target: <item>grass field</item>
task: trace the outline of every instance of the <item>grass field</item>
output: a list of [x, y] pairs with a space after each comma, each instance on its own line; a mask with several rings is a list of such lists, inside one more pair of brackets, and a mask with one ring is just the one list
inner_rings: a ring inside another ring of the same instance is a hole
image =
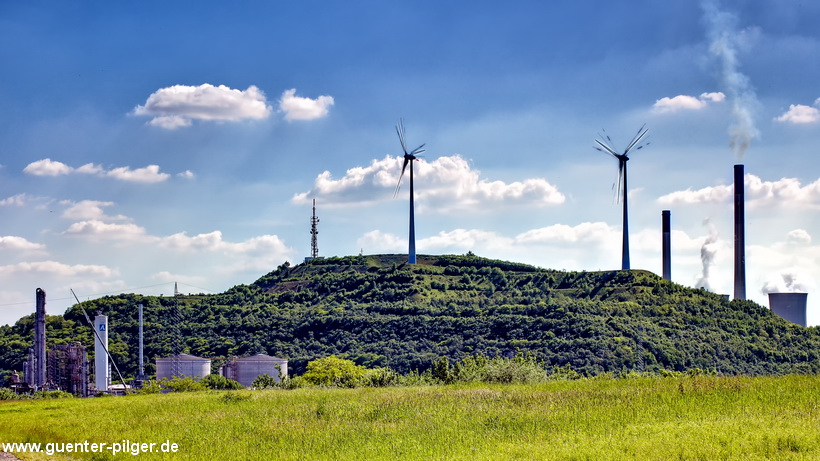
[[[174, 454], [143, 454], [135, 458], [208, 460], [217, 459], [353, 460], [378, 459], [744, 459], [820, 459], [820, 376], [750, 377], [697, 377], [606, 379], [550, 382], [530, 385], [478, 385], [343, 389], [308, 389], [253, 391], [217, 391], [108, 398], [0, 402], [0, 442], [116, 442], [177, 443], [180, 449]], [[134, 455], [104, 453], [79, 455], [79, 459], [129, 459]], [[66, 456], [17, 453], [23, 459], [76, 459]]]

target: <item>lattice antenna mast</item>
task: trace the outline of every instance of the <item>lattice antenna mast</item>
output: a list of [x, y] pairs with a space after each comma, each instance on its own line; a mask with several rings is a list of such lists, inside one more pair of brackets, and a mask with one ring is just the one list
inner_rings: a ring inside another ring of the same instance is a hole
[[317, 241], [319, 219], [316, 215], [316, 199], [313, 199], [313, 205], [311, 221], [311, 228], [310, 232], [311, 236], [311, 258], [318, 258], [318, 239]]

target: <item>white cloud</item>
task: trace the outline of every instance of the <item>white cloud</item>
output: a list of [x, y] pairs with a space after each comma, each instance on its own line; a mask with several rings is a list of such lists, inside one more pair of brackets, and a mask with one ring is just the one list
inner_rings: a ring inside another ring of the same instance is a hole
[[23, 170], [24, 173], [36, 176], [57, 176], [69, 174], [74, 171], [74, 169], [63, 163], [47, 158], [33, 162], [26, 166]]
[[620, 236], [620, 232], [603, 222], [589, 222], [571, 226], [562, 224], [558, 224], [525, 232], [515, 237], [516, 243], [527, 244], [537, 243], [544, 244], [579, 243], [603, 245], [611, 242], [614, 235]]
[[[557, 188], [543, 178], [533, 178], [510, 183], [480, 179], [480, 171], [473, 169], [460, 155], [440, 157], [432, 162], [419, 161], [414, 164], [415, 196], [420, 211], [431, 210], [446, 212], [457, 210], [481, 211], [493, 206], [507, 206], [519, 204], [542, 206], [552, 206], [564, 203], [565, 197]], [[341, 179], [335, 180], [327, 170], [317, 177], [311, 190], [294, 196], [292, 202], [299, 204], [308, 204], [311, 198], [320, 198], [325, 206], [361, 205], [391, 198], [401, 172], [403, 158], [388, 156], [380, 160], [373, 160], [369, 166], [350, 168]], [[409, 177], [404, 179], [401, 194], [406, 195]]]
[[41, 244], [31, 242], [22, 237], [16, 236], [0, 236], [0, 250], [34, 251], [40, 251], [45, 249], [45, 246]]
[[272, 109], [267, 103], [264, 93], [255, 86], [250, 86], [244, 91], [230, 88], [224, 85], [215, 86], [207, 83], [197, 86], [176, 85], [160, 89], [149, 96], [145, 104], [136, 106], [132, 114], [153, 117], [149, 124], [166, 129], [173, 129], [190, 126], [192, 120], [225, 121], [237, 121], [249, 119], [264, 119], [268, 117]]
[[24, 206], [27, 202], [29, 197], [24, 193], [22, 193], [0, 200], [0, 206]]
[[[792, 104], [787, 112], [775, 118], [774, 120], [780, 122], [796, 124], [808, 124], [820, 121], [820, 111], [818, 108], [797, 104], [798, 105]], [[820, 103], [820, 99], [815, 103], [816, 104]]]
[[[804, 186], [795, 178], [785, 178], [775, 181], [764, 181], [757, 176], [748, 173], [745, 178], [745, 194], [747, 206], [751, 208], [771, 206], [789, 206], [815, 209], [820, 208], [820, 179]], [[688, 189], [684, 191], [676, 191], [665, 195], [657, 199], [659, 204], [668, 205], [730, 202], [734, 193], [734, 185], [720, 185], [707, 187], [697, 190]]]
[[126, 216], [121, 215], [113, 216], [109, 216], [104, 213], [103, 208], [113, 206], [114, 202], [107, 202], [87, 200], [76, 202], [66, 200], [59, 203], [69, 207], [63, 212], [62, 217], [67, 219], [78, 220], [92, 220], [105, 221], [116, 220], [116, 221], [129, 220]]
[[676, 112], [682, 110], [700, 110], [705, 108], [711, 102], [721, 102], [725, 99], [725, 95], [720, 92], [712, 92], [710, 93], [703, 93], [698, 97], [686, 95], [679, 95], [672, 97], [664, 97], [656, 101], [653, 107], [653, 111], [657, 113], [665, 113]]
[[806, 230], [802, 229], [796, 229], [791, 231], [787, 235], [787, 243], [794, 245], [809, 245], [812, 240], [811, 236]]
[[296, 120], [311, 120], [321, 118], [327, 116], [330, 108], [334, 103], [334, 97], [323, 95], [316, 99], [312, 99], [295, 95], [297, 89], [290, 89], [283, 92], [279, 102], [280, 109], [285, 115], [285, 119], [289, 121]]
[[[123, 181], [142, 183], [153, 183], [162, 182], [170, 178], [169, 174], [161, 172], [159, 165], [149, 165], [142, 168], [132, 169], [129, 167], [116, 167], [110, 170], [106, 170], [101, 166], [90, 163], [74, 168], [60, 162], [47, 159], [43, 159], [31, 163], [24, 168], [23, 172], [27, 174], [38, 176], [53, 176], [66, 175], [75, 173], [80, 174], [89, 174], [104, 177], [108, 177]], [[189, 170], [180, 175], [192, 174]]]
[[191, 171], [189, 170], [187, 170], [183, 172], [177, 174], [178, 177], [186, 179], [191, 179], [195, 178], [195, 174]]
[[105, 176], [114, 178], [120, 180], [132, 182], [149, 183], [163, 182], [171, 176], [166, 173], [161, 173], [159, 165], [148, 165], [147, 167], [134, 169], [133, 170], [128, 167], [121, 167], [115, 168], [109, 171], [105, 172]]
[[125, 243], [147, 243], [154, 239], [146, 234], [145, 229], [135, 224], [131, 223], [120, 224], [114, 223], [108, 223], [93, 219], [72, 223], [64, 233], [64, 235], [82, 237], [97, 241], [103, 240], [114, 241], [119, 241]]
[[118, 275], [118, 270], [99, 265], [69, 265], [54, 261], [40, 261], [38, 262], [23, 262], [4, 266], [0, 266], [0, 274], [5, 275], [9, 275], [19, 273], [38, 273], [62, 276], [89, 276], [108, 277]]

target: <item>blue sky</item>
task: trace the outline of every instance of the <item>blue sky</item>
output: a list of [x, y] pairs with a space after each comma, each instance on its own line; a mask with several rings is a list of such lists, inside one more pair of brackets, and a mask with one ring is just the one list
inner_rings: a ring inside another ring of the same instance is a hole
[[141, 2], [130, 6], [116, 2], [7, 2], [0, 4], [0, 240], [0, 325], [33, 312], [36, 287], [48, 291], [48, 312], [61, 313], [72, 304], [70, 288], [82, 299], [123, 292], [171, 295], [175, 281], [183, 292], [217, 292], [254, 280], [286, 261], [297, 263], [310, 253], [310, 200], [318, 199], [320, 255], [327, 256], [407, 251], [407, 184], [392, 198], [402, 163], [394, 126], [403, 117], [409, 145], [427, 144], [424, 158], [416, 164], [417, 246], [420, 254], [467, 253], [567, 270], [600, 270], [620, 268], [621, 213], [613, 194], [618, 162], [592, 149], [603, 128], [621, 149], [645, 122], [651, 144], [631, 157], [629, 164], [631, 267], [660, 272], [660, 214], [672, 210], [673, 280], [689, 287], [705, 283], [715, 292], [732, 293], [732, 164], [747, 165], [747, 297], [765, 305], [767, 290], [808, 290], [810, 324], [820, 324], [820, 219], [820, 31], [820, 5], [799, 1], [623, 2], [269, 2]]

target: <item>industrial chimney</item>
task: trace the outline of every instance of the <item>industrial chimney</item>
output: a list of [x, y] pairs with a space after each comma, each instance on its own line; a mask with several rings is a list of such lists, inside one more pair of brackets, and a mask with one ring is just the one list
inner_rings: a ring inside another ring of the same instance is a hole
[[108, 348], [108, 317], [104, 315], [99, 314], [95, 317], [94, 328], [96, 332], [95, 339], [95, 385], [98, 391], [107, 391], [110, 380], [110, 372], [108, 362], [108, 356], [107, 352]]
[[671, 213], [670, 210], [663, 210], [662, 213], [662, 274], [664, 280], [671, 280], [671, 221], [670, 217]]
[[746, 300], [745, 263], [745, 222], [744, 199], [744, 166], [738, 163], [734, 168], [734, 245], [735, 252], [734, 265], [734, 299]]
[[770, 309], [777, 315], [784, 319], [796, 324], [806, 327], [807, 323], [806, 306], [807, 308], [807, 293], [789, 292], [785, 293], [768, 293], [769, 299]]
[[33, 373], [33, 380], [29, 380], [33, 387], [38, 390], [43, 389], [46, 383], [46, 366], [47, 362], [46, 349], [46, 313], [45, 309], [46, 299], [46, 292], [40, 288], [36, 288], [36, 306], [35, 317], [34, 340], [34, 351], [32, 371]]

